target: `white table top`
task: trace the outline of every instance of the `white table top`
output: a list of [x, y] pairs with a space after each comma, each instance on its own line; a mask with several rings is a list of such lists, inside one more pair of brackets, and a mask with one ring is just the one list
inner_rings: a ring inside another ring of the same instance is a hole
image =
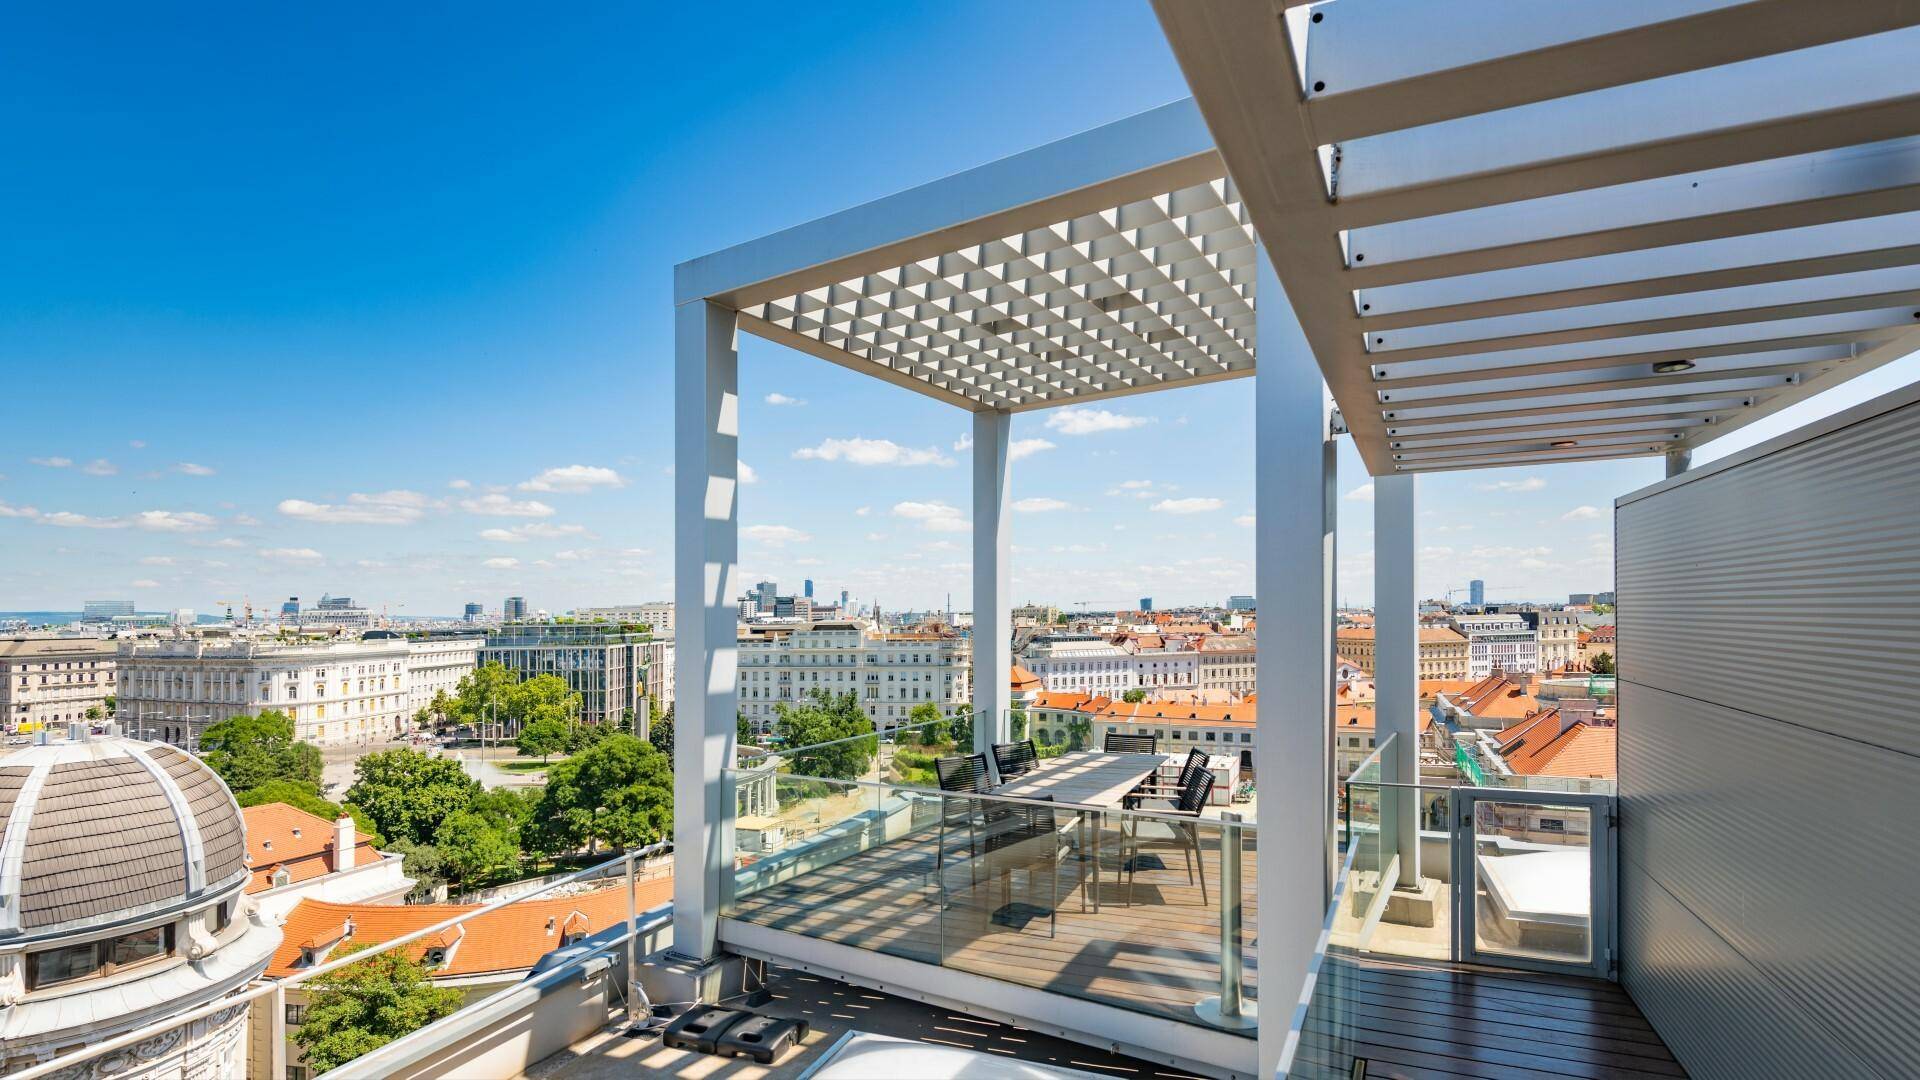
[[1119, 806], [1123, 798], [1164, 765], [1184, 761], [1183, 755], [1113, 753], [1088, 750], [1071, 752], [1039, 762], [1034, 770], [996, 789], [992, 794], [1028, 798], [1051, 795], [1055, 802], [1097, 806]]

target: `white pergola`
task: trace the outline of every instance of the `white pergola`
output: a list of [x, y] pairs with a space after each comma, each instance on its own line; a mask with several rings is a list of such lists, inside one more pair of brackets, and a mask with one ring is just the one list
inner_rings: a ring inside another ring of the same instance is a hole
[[[1333, 438], [1349, 433], [1374, 477], [1378, 712], [1381, 734], [1400, 734], [1386, 780], [1416, 779], [1415, 476], [1422, 472], [1660, 455], [1677, 471], [1699, 444], [1920, 347], [1920, 3], [1887, 0], [1613, 0], [1609, 2], [1370, 0], [1154, 0], [1195, 97], [680, 265], [676, 275], [676, 949], [700, 960], [722, 950], [718, 890], [733, 849], [719, 771], [733, 764], [736, 700], [738, 331], [756, 334], [974, 413], [974, 666], [979, 745], [1002, 738], [1010, 668], [1008, 437], [1012, 413], [1256, 374], [1256, 590], [1259, 597], [1260, 968], [1268, 1006], [1259, 1041], [1261, 1074], [1272, 1075], [1324, 913], [1333, 851], [1329, 743], [1333, 550]], [[1420, 872], [1411, 802], [1396, 832], [1403, 874]]]

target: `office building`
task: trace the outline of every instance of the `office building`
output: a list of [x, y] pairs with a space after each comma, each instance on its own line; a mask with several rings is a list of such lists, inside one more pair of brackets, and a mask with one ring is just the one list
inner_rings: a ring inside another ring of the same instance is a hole
[[410, 647], [404, 638], [337, 640], [322, 644], [287, 644], [263, 640], [200, 638], [121, 641], [116, 659], [119, 691], [116, 717], [126, 730], [192, 750], [206, 727], [227, 718], [273, 709], [292, 717], [298, 739], [323, 747], [368, 744], [391, 739], [410, 730], [412, 714], [407, 687]]
[[1485, 594], [1485, 582], [1480, 579], [1474, 579], [1469, 582], [1469, 603], [1476, 607], [1484, 607], [1486, 603]]
[[906, 722], [915, 707], [929, 703], [948, 716], [962, 710], [971, 699], [971, 652], [969, 639], [951, 633], [887, 632], [856, 620], [826, 622], [756, 624], [739, 628], [739, 713], [758, 731], [772, 731], [778, 706], [802, 703], [815, 688], [836, 695], [853, 690], [870, 719], [882, 730]]
[[640, 730], [647, 715], [647, 646], [651, 639], [648, 634], [616, 630], [589, 624], [522, 623], [488, 631], [480, 657], [480, 663], [501, 663], [525, 679], [547, 674], [556, 675], [582, 696], [580, 721], [591, 724], [618, 723], [630, 708], [635, 716], [636, 730]]
[[477, 602], [468, 602], [464, 605], [463, 620], [468, 623], [474, 623], [480, 621], [484, 614], [484, 608], [482, 604]]
[[814, 583], [812, 579], [804, 579], [804, 584], [803, 593], [805, 598], [811, 600], [814, 595]]
[[503, 603], [502, 616], [503, 622], [511, 623], [524, 621], [528, 618], [529, 610], [525, 598], [521, 596], [508, 596]]
[[1139, 609], [1142, 613], [1150, 613], [1153, 609], [1153, 602], [1151, 597], [1141, 597], [1138, 603]]
[[1228, 598], [1227, 607], [1230, 611], [1244, 611], [1248, 612], [1256, 610], [1255, 596], [1250, 595], [1233, 595]]
[[645, 624], [656, 637], [671, 634], [674, 628], [673, 613], [674, 607], [672, 601], [651, 601], [646, 603], [582, 608], [573, 612], [576, 618], [587, 621]]
[[355, 604], [350, 597], [337, 597], [325, 594], [315, 607], [296, 610], [292, 622], [305, 629], [344, 630], [364, 629], [373, 625], [375, 616], [367, 609]]
[[0, 730], [11, 735], [86, 721], [91, 711], [104, 716], [106, 699], [116, 693], [116, 647], [113, 642], [88, 639], [40, 638], [0, 639]]
[[80, 621], [84, 623], [99, 623], [110, 622], [114, 616], [134, 615], [135, 611], [134, 602], [129, 600], [118, 600], [106, 601], [92, 600], [84, 603]]

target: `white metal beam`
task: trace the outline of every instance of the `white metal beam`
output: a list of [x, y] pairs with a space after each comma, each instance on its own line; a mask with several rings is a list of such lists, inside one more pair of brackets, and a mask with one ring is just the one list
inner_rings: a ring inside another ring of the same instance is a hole
[[1308, 112], [1320, 141], [1332, 142], [1555, 98], [1897, 28], [1913, 20], [1912, 8], [1899, 0], [1854, 0], [1840, 5], [1811, 0], [1621, 0], [1591, 4], [1557, 4], [1526, 0], [1483, 0], [1438, 4], [1425, 0], [1337, 0], [1314, 8], [1306, 50]]
[[1910, 27], [1740, 62], [1341, 142], [1334, 191], [1342, 224], [1360, 226], [1546, 196], [1883, 140], [1911, 134], [1920, 97], [1920, 67], [1910, 62], [1920, 44], [1920, 27]]
[[1260, 623], [1257, 671], [1261, 692], [1254, 766], [1263, 792], [1257, 859], [1261, 894], [1257, 920], [1264, 1017], [1259, 1036], [1261, 1076], [1272, 1076], [1281, 1056], [1299, 989], [1304, 983], [1326, 903], [1325, 817], [1331, 778], [1326, 772], [1330, 735], [1330, 665], [1326, 662], [1333, 614], [1324, 571], [1331, 561], [1332, 525], [1322, 511], [1330, 482], [1324, 451], [1328, 419], [1321, 376], [1277, 276], [1263, 255], [1258, 286], [1264, 304], [1257, 337], [1262, 363], [1255, 380], [1256, 592]]
[[[1375, 728], [1377, 744], [1384, 746], [1390, 735], [1395, 743], [1382, 758], [1381, 778], [1389, 783], [1418, 785], [1418, 647], [1419, 623], [1416, 584], [1416, 484], [1412, 476], [1381, 476], [1374, 481], [1374, 540]], [[1382, 789], [1383, 831], [1382, 861], [1398, 854], [1401, 887], [1417, 887], [1420, 879], [1419, 799], [1406, 790]]]
[[717, 929], [724, 879], [733, 867], [733, 817], [723, 771], [734, 768], [737, 717], [738, 371], [735, 312], [715, 304], [696, 300], [675, 310], [675, 474], [674, 478], [676, 725], [674, 761], [674, 950], [697, 960], [711, 959], [718, 952]]
[[992, 743], [1008, 741], [1011, 699], [1012, 637], [1010, 571], [1011, 560], [1012, 516], [1009, 503], [1011, 414], [984, 410], [973, 415], [973, 555], [972, 698], [975, 709], [974, 752], [990, 753]]

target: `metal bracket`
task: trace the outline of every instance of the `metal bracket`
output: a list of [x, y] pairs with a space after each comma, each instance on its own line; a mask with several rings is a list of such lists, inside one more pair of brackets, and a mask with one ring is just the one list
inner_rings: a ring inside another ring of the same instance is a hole
[[1329, 412], [1329, 437], [1351, 433], [1339, 409], [1335, 407]]

